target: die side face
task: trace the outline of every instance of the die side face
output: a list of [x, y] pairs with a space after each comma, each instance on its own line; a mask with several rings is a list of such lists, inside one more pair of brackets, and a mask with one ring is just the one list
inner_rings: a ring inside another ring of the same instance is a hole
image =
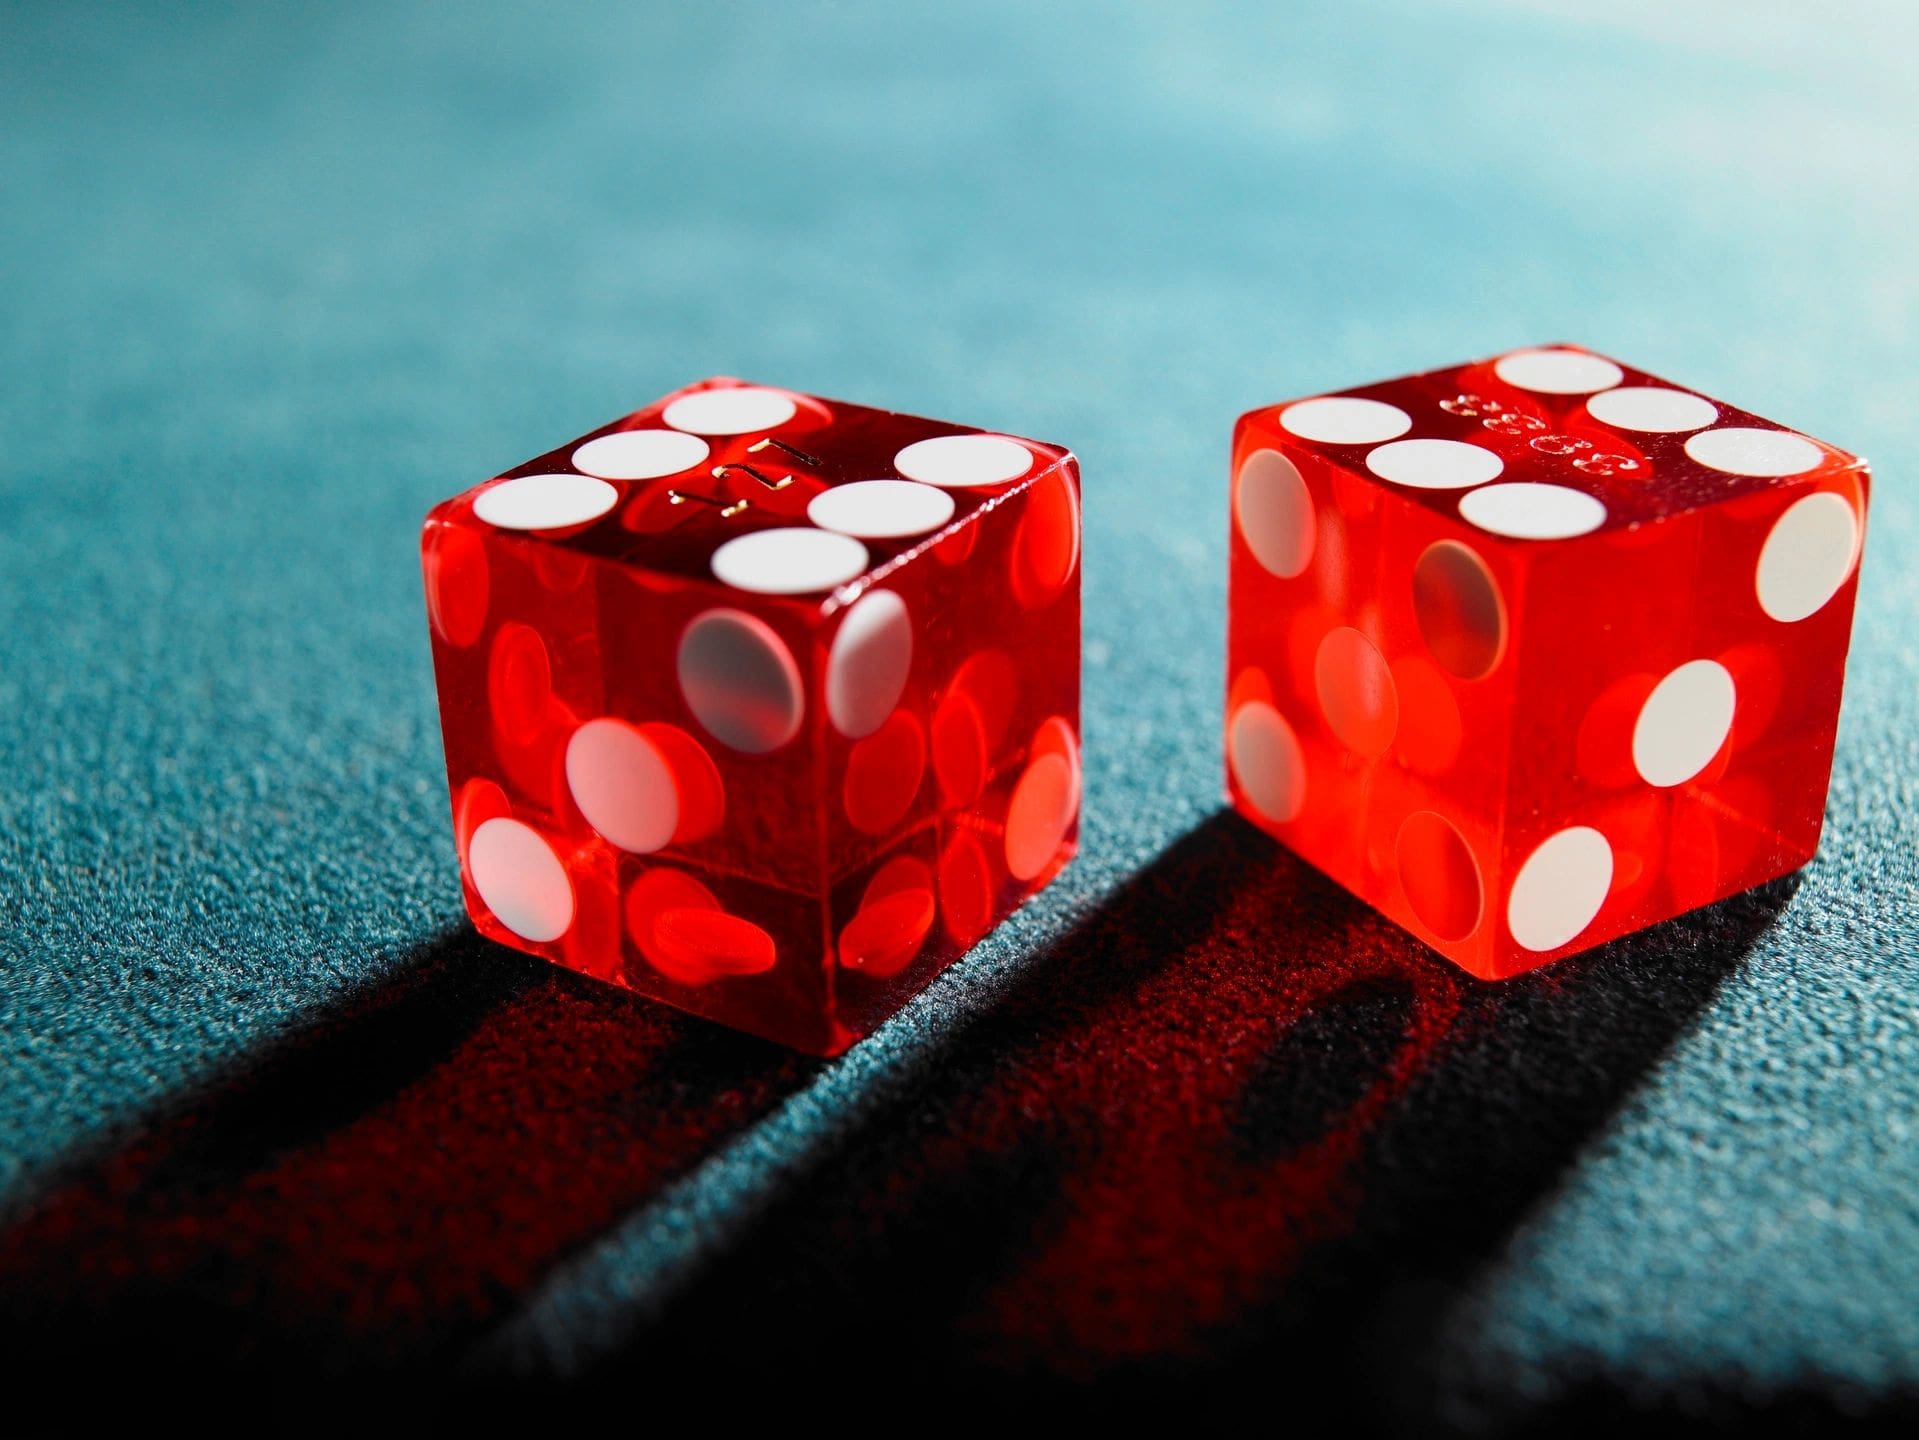
[[830, 1054], [870, 1030], [1055, 873], [1073, 853], [1078, 821], [1079, 494], [1076, 463], [1059, 448], [722, 379], [691, 387], [435, 508], [423, 536], [423, 562], [463, 880], [475, 924], [492, 938], [797, 1048]]
[[[1410, 576], [1422, 555], [1453, 538], [1450, 527], [1423, 507], [1402, 503], [1325, 455], [1286, 445], [1255, 419], [1242, 423], [1235, 443], [1226, 744], [1230, 798], [1242, 812], [1401, 924], [1416, 925], [1397, 885], [1396, 831], [1408, 815], [1442, 811], [1471, 845], [1493, 848], [1500, 833], [1513, 687], [1511, 674], [1488, 667], [1482, 620], [1468, 609], [1433, 646], [1424, 642]], [[1482, 932], [1452, 918], [1445, 942], [1474, 953]], [[1446, 664], [1483, 674], [1473, 686], [1455, 684]], [[1510, 566], [1501, 573], [1509, 592], [1519, 577]]]
[[[1804, 864], [1819, 838], [1868, 488], [1856, 458], [1719, 402], [1574, 347], [1547, 347], [1249, 413], [1236, 431], [1228, 715], [1229, 793], [1238, 808], [1433, 947], [1482, 977], [1510, 975], [1744, 889]], [[1273, 688], [1266, 709], [1243, 708], [1262, 684]]]

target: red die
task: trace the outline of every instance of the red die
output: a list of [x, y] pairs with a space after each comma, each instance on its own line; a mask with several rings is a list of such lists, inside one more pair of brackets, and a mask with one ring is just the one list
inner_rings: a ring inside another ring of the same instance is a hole
[[1235, 428], [1226, 741], [1230, 799], [1243, 814], [1468, 971], [1487, 979], [1508, 976], [1755, 885], [1805, 864], [1817, 848], [1829, 775], [1867, 494], [1867, 469], [1858, 458], [1575, 347], [1553, 346], [1246, 413]]
[[834, 1054], [870, 1030], [1058, 871], [1075, 850], [1079, 797], [1079, 504], [1076, 460], [1060, 448], [718, 378], [689, 388], [436, 507], [424, 525], [423, 563], [457, 840], [468, 908], [481, 932], [509, 945], [801, 1049]]

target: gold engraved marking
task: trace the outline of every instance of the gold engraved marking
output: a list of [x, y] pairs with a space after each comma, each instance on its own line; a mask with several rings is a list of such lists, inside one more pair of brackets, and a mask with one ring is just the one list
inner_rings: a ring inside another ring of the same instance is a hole
[[1511, 439], [1526, 439], [1532, 451], [1557, 458], [1573, 457], [1572, 466], [1588, 474], [1604, 478], [1636, 474], [1644, 468], [1642, 463], [1628, 456], [1596, 451], [1593, 442], [1579, 437], [1549, 432], [1545, 422], [1532, 415], [1476, 393], [1463, 392], [1437, 402], [1440, 410], [1459, 418], [1478, 419], [1485, 430]]
[[732, 503], [710, 496], [695, 492], [686, 492], [670, 489], [667, 493], [670, 504], [678, 506], [688, 502], [693, 502], [719, 509], [722, 518], [732, 518], [750, 508], [749, 502], [744, 499]]
[[1593, 449], [1591, 442], [1580, 438], [1559, 434], [1539, 435], [1530, 441], [1531, 448], [1540, 453], [1560, 457], [1582, 453]]
[[1439, 408], [1447, 413], [1461, 418], [1478, 419], [1486, 430], [1512, 438], [1520, 438], [1528, 434], [1546, 430], [1545, 423], [1536, 417], [1508, 406], [1499, 401], [1468, 392], [1464, 392], [1439, 402]]
[[743, 471], [764, 487], [771, 491], [779, 491], [793, 483], [793, 478], [790, 474], [776, 481], [770, 479], [753, 466], [730, 462], [713, 467], [711, 473], [715, 479], [724, 479], [728, 471], [736, 470]]
[[1602, 452], [1576, 459], [1573, 463], [1575, 467], [1587, 473], [1602, 477], [1610, 477], [1635, 473], [1641, 469], [1640, 463], [1630, 457]]
[[786, 453], [810, 468], [819, 469], [824, 462], [784, 442], [770, 436], [760, 439], [748, 447], [748, 453], [758, 453], [770, 447], [774, 447]]

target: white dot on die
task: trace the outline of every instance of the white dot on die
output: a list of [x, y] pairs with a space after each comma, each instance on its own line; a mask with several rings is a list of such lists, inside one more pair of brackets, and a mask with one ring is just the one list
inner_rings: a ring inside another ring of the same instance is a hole
[[676, 474], [703, 463], [711, 449], [700, 437], [673, 430], [645, 429], [603, 435], [574, 449], [570, 460], [576, 468], [588, 474], [611, 480], [644, 480]]
[[913, 652], [913, 630], [906, 603], [892, 591], [878, 590], [867, 594], [846, 613], [829, 651], [825, 689], [829, 719], [843, 735], [860, 739], [880, 728], [896, 706], [909, 676]]
[[1611, 886], [1614, 864], [1610, 843], [1598, 830], [1583, 825], [1559, 831], [1540, 844], [1522, 864], [1512, 885], [1508, 906], [1508, 927], [1516, 943], [1534, 952], [1551, 950], [1570, 942], [1588, 927], [1603, 906]]
[[582, 524], [607, 513], [616, 504], [618, 491], [603, 480], [583, 475], [554, 473], [529, 475], [506, 480], [481, 492], [474, 501], [474, 514], [483, 521], [500, 528], [519, 530], [557, 529]]
[[1329, 728], [1342, 744], [1366, 758], [1377, 758], [1387, 751], [1397, 731], [1399, 715], [1397, 688], [1385, 658], [1369, 638], [1355, 628], [1341, 626], [1330, 631], [1322, 638], [1314, 660], [1314, 692]]
[[1734, 679], [1722, 664], [1702, 658], [1682, 664], [1662, 678], [1642, 706], [1631, 741], [1634, 764], [1642, 778], [1656, 787], [1670, 787], [1691, 779], [1707, 766], [1730, 733], [1736, 701]]
[[1312, 559], [1316, 539], [1316, 521], [1312, 497], [1298, 469], [1280, 452], [1262, 448], [1254, 451], [1241, 465], [1234, 492], [1234, 512], [1241, 533], [1261, 566], [1280, 578], [1294, 578], [1303, 572]]
[[760, 619], [737, 610], [715, 609], [697, 616], [682, 633], [677, 656], [678, 681], [689, 709], [712, 736], [735, 749], [749, 754], [765, 754], [789, 742], [798, 731], [805, 711], [800, 672], [789, 650], [776, 632]]
[[1499, 378], [1515, 387], [1539, 393], [1559, 395], [1585, 394], [1617, 386], [1625, 376], [1619, 366], [1601, 357], [1574, 350], [1552, 349], [1532, 349], [1515, 352], [1500, 359], [1493, 367]]
[[1079, 811], [1079, 779], [1068, 756], [1051, 750], [1033, 759], [1016, 783], [1008, 801], [1004, 847], [1008, 874], [1022, 882], [1036, 879], [1057, 854]]
[[899, 539], [929, 533], [946, 524], [956, 511], [955, 500], [942, 489], [909, 480], [877, 479], [840, 485], [820, 493], [808, 504], [807, 517], [820, 528], [863, 539]]
[[1033, 465], [1034, 455], [1026, 446], [1006, 437], [978, 434], [941, 436], [919, 441], [902, 448], [894, 457], [894, 468], [908, 479], [949, 488], [968, 488], [1005, 483], [1025, 474]]
[[712, 573], [725, 584], [755, 593], [779, 595], [805, 594], [829, 590], [858, 576], [867, 568], [868, 552], [858, 540], [829, 531], [800, 526], [755, 532], [724, 543], [711, 558]]
[[1504, 652], [1507, 626], [1504, 601], [1498, 582], [1484, 559], [1467, 544], [1444, 539], [1429, 546], [1415, 564], [1412, 590], [1416, 623], [1431, 655], [1450, 673], [1474, 681], [1491, 673]]
[[1851, 575], [1859, 547], [1859, 525], [1853, 506], [1841, 495], [1827, 491], [1801, 497], [1779, 516], [1762, 547], [1754, 578], [1757, 597], [1767, 616], [1787, 624], [1808, 618], [1829, 602]]
[[1511, 538], [1542, 540], [1571, 538], [1589, 533], [1604, 523], [1607, 511], [1598, 499], [1569, 487], [1533, 482], [1515, 482], [1485, 487], [1461, 498], [1460, 515], [1482, 530]]
[[1295, 403], [1285, 408], [1279, 416], [1280, 425], [1290, 433], [1311, 441], [1332, 444], [1369, 444], [1396, 439], [1412, 428], [1412, 419], [1403, 409], [1384, 402], [1356, 397], [1321, 397]]
[[1503, 462], [1494, 452], [1472, 443], [1435, 439], [1415, 439], [1390, 442], [1369, 452], [1365, 461], [1370, 472], [1392, 483], [1420, 489], [1463, 489], [1487, 483], [1503, 471]]
[[1229, 724], [1228, 753], [1233, 773], [1251, 806], [1265, 819], [1281, 823], [1295, 819], [1304, 806], [1307, 764], [1294, 729], [1274, 707], [1262, 701], [1246, 701], [1234, 713]]
[[679, 823], [678, 791], [673, 771], [658, 749], [636, 728], [615, 718], [600, 718], [583, 723], [570, 739], [565, 756], [565, 769], [572, 798], [589, 824], [612, 844], [631, 853], [652, 853], [668, 844]]
[[1820, 448], [1804, 437], [1784, 431], [1749, 427], [1728, 427], [1694, 434], [1685, 443], [1686, 454], [1697, 463], [1722, 472], [1748, 477], [1775, 478], [1802, 473], [1818, 466], [1824, 457]]
[[1586, 403], [1587, 410], [1596, 420], [1616, 428], [1647, 433], [1673, 433], [1696, 430], [1714, 423], [1719, 413], [1715, 405], [1699, 396], [1663, 387], [1621, 387], [1593, 395]]
[[468, 846], [468, 873], [483, 902], [504, 927], [526, 940], [542, 943], [558, 939], [572, 924], [575, 897], [564, 867], [547, 842], [534, 829], [516, 820], [496, 816], [478, 826]]
[[671, 401], [661, 414], [664, 422], [675, 429], [709, 435], [734, 435], [775, 428], [793, 417], [797, 410], [796, 402], [783, 392], [757, 387], [737, 387], [696, 392]]

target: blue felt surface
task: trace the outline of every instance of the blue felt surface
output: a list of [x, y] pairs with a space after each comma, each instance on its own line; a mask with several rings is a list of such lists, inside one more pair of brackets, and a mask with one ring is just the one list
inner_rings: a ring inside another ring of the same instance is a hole
[[[1138, 1118], [1194, 1109], [1252, 970], [1287, 995], [1311, 991], [1309, 966], [1384, 954], [1421, 994], [1456, 982], [1228, 821], [1216, 821], [1228, 428], [1251, 405], [1555, 337], [1579, 340], [1869, 455], [1877, 482], [1826, 842], [1802, 880], [1757, 908], [1683, 923], [1490, 1003], [1359, 1129], [1351, 1191], [1411, 1168], [1487, 1223], [1407, 1301], [1374, 1268], [1367, 1344], [1417, 1364], [1404, 1392], [1463, 1424], [1538, 1416], [1562, 1401], [1883, 1406], [1919, 1387], [1919, 664], [1911, 468], [1919, 455], [1913, 18], [1896, 4], [1797, 14], [1732, 4], [930, 9], [843, 5], [210, 8], [11, 6], [0, 31], [0, 830], [0, 1196], [22, 1242], [0, 1248], [15, 1331], [59, 1351], [96, 1322], [205, 1338], [205, 1363], [432, 1364], [457, 1375], [567, 1376], [645, 1354], [661, 1326], [723, 1326], [701, 1293], [761, 1304], [742, 1254], [798, 1292], [821, 1272], [768, 1259], [891, 1237], [876, 1330], [955, 1227], [974, 1233], [983, 1294], [924, 1313], [925, 1355], [978, 1375], [1100, 1377], [1137, 1359], [1176, 1381], [1313, 1327], [1309, 1262], [1257, 1266], [1202, 1304], [1183, 1269], [1211, 1214], [1130, 1280], [1041, 1254], [1100, 1207], [1149, 1252], [1164, 1225], [1099, 1183], [1101, 1122], [1066, 1125], [1059, 1163], [975, 1164], [996, 1145], [964, 1091], [1010, 1073], [1043, 1098], [1089, 1066]], [[725, 372], [1063, 441], [1084, 461], [1088, 812], [1082, 857], [1058, 884], [866, 1045], [823, 1067], [723, 1038], [470, 939], [458, 903], [414, 550], [429, 503], [683, 382]], [[1504, 1144], [1516, 1170], [1434, 1172], [1409, 1121], [1441, 1089], [1454, 1148]], [[1231, 947], [1187, 954], [1168, 916], [1206, 889], [1236, 923]], [[1129, 1344], [1112, 1301], [1159, 1287], [1199, 1318]], [[893, 1172], [943, 1175], [968, 1204], [893, 1196]], [[846, 1233], [823, 1220], [835, 1185], [874, 1214]], [[1079, 1009], [1058, 957], [1086, 966], [1102, 1007]]]

